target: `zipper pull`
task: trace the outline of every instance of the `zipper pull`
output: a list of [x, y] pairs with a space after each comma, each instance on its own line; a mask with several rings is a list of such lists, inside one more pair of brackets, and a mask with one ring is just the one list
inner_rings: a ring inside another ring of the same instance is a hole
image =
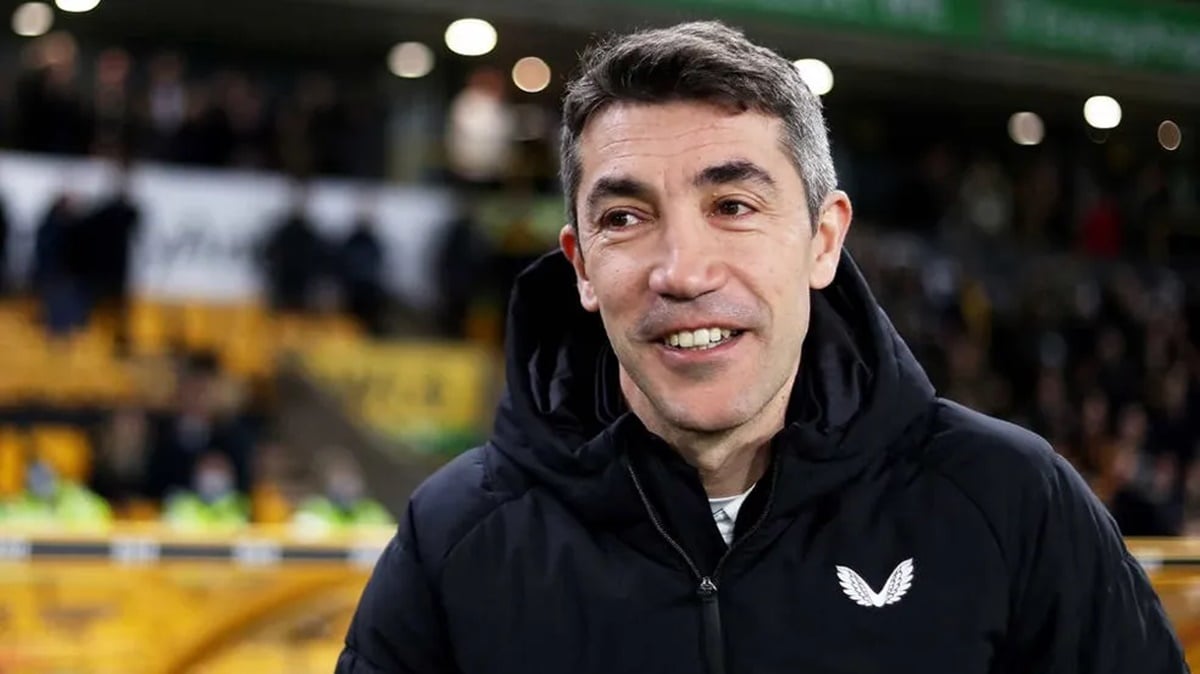
[[702, 578], [697, 591], [700, 597], [704, 599], [712, 598], [717, 592], [718, 588], [714, 581], [708, 576]]

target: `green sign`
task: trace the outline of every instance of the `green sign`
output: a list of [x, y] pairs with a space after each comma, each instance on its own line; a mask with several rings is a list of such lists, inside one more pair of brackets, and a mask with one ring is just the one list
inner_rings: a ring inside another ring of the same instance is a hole
[[820, 23], [826, 25], [840, 25], [850, 28], [912, 34], [920, 36], [975, 40], [982, 36], [981, 3], [977, 0], [647, 0], [652, 4], [667, 5], [689, 10], [727, 14], [752, 14]]
[[1182, 6], [1126, 0], [1004, 0], [1001, 4], [1002, 38], [1007, 44], [1057, 53], [1097, 58], [1127, 66], [1166, 68], [1176, 70], [1200, 70], [1200, 10]]
[[1133, 0], [642, 0], [639, 4], [668, 6], [700, 14], [757, 16], [872, 32], [883, 32], [923, 39], [946, 39], [981, 47], [992, 46], [1082, 58], [1125, 66], [1184, 71], [1200, 71], [1200, 6]]

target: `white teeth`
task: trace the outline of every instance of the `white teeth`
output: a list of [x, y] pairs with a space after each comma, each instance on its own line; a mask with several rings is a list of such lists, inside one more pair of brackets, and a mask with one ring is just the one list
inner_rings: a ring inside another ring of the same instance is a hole
[[712, 327], [678, 332], [667, 336], [664, 340], [669, 346], [685, 349], [705, 349], [714, 347], [732, 336], [733, 330]]

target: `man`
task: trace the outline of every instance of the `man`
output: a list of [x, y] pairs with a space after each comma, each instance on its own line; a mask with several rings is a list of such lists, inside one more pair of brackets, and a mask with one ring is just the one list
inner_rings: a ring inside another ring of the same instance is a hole
[[451, 462], [419, 489], [364, 593], [336, 671], [342, 673], [792, 673], [1173, 673], [1186, 671], [1181, 651], [1150, 584], [1100, 505], [1069, 466], [1033, 434], [940, 399], [841, 248], [851, 220], [851, 203], [836, 185], [821, 108], [786, 60], [718, 24], [699, 23], [623, 36], [590, 51], [566, 94], [562, 169], [571, 223], [561, 233], [562, 254], [547, 255], [524, 274], [514, 291], [507, 346], [507, 386], [490, 443]]

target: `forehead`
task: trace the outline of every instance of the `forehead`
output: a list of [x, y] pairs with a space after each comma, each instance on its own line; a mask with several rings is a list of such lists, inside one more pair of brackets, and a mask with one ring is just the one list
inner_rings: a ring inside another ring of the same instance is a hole
[[735, 157], [751, 161], [772, 173], [776, 179], [783, 179], [785, 173], [795, 174], [782, 142], [784, 126], [778, 118], [755, 111], [734, 111], [704, 102], [672, 102], [668, 103], [616, 103], [606, 107], [591, 118], [580, 136], [581, 186], [601, 175], [617, 172], [635, 176], [674, 171], [692, 171]]

